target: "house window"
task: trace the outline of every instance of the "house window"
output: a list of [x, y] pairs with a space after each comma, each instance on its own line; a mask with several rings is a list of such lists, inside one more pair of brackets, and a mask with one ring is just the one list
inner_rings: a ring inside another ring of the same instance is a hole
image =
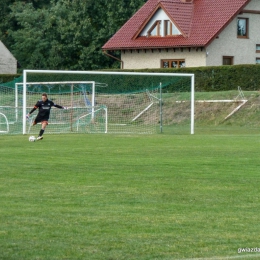
[[256, 64], [260, 64], [260, 58], [258, 58], [260, 57], [256, 58]]
[[174, 24], [169, 20], [165, 20], [164, 23], [164, 36], [180, 35], [180, 32]]
[[231, 56], [223, 56], [223, 65], [233, 65], [233, 58], [235, 57]]
[[256, 44], [256, 53], [260, 53], [260, 44]]
[[249, 38], [248, 30], [248, 26], [249, 22], [248, 23], [248, 18], [238, 18], [237, 21], [237, 37], [240, 38]]
[[165, 36], [172, 35], [172, 24], [169, 20], [165, 20], [164, 23]]
[[161, 68], [178, 68], [185, 67], [185, 60], [162, 60], [161, 63]]
[[161, 21], [156, 21], [148, 32], [148, 36], [161, 36]]

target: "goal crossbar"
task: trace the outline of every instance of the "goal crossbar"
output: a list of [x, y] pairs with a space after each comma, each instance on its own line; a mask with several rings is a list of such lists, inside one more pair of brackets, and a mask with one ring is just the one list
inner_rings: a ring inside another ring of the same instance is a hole
[[[93, 81], [60, 81], [58, 82], [26, 82], [26, 85], [42, 85], [40, 84], [46, 85], [50, 85], [65, 84], [95, 84], [95, 82]], [[16, 83], [16, 85], [24, 85], [24, 83]]]

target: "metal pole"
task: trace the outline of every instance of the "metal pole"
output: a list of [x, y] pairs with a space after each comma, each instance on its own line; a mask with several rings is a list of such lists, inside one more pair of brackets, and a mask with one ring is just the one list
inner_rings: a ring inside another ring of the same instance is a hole
[[191, 134], [194, 134], [194, 122], [195, 108], [195, 104], [194, 106], [195, 102], [195, 78], [194, 73], [191, 78]]
[[162, 112], [162, 83], [160, 83], [160, 133], [164, 132], [163, 131], [162, 126], [162, 117], [163, 119]]
[[15, 109], [16, 113], [15, 111], [16, 117], [16, 123], [18, 120], [18, 86], [16, 82], [15, 85]]
[[92, 123], [94, 119], [95, 107], [95, 83], [93, 80], [92, 85], [92, 114], [91, 119], [92, 117]]
[[71, 109], [70, 118], [71, 132], [73, 131], [72, 123], [73, 119], [73, 90], [74, 86], [72, 83], [71, 88]]
[[109, 132], [108, 131], [108, 114], [107, 107], [103, 108], [105, 109], [105, 133]]
[[26, 79], [27, 74], [25, 69], [23, 72], [23, 134], [26, 134], [26, 87], [27, 89], [26, 85], [27, 77]]
[[151, 73], [137, 72], [113, 72], [95, 71], [72, 71], [54, 70], [26, 70], [27, 72], [32, 73], [46, 73], [53, 74], [51, 73], [60, 74], [93, 74], [98, 75], [102, 74], [117, 75], [142, 75], [151, 76], [149, 75], [156, 76], [179, 76], [190, 77], [194, 75], [195, 74], [177, 73], [155, 73], [149, 72]]

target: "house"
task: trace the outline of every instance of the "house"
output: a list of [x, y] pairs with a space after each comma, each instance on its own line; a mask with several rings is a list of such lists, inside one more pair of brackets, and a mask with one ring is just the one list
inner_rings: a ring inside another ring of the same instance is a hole
[[109, 56], [113, 57], [113, 51], [121, 51], [121, 68], [128, 69], [186, 67], [211, 66], [243, 64], [253, 64], [260, 63], [260, 0], [148, 0], [115, 34], [102, 48], [103, 52]]
[[8, 50], [4, 44], [0, 41], [0, 74], [16, 74], [17, 72], [17, 61], [10, 51]]

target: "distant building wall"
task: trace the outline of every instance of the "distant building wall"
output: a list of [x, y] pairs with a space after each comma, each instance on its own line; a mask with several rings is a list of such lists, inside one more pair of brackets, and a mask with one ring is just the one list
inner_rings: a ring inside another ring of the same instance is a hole
[[16, 74], [17, 72], [17, 61], [15, 58], [1, 41], [0, 42], [0, 74]]
[[131, 52], [130, 50], [124, 51], [121, 52], [121, 58], [124, 63], [124, 69], [133, 69], [154, 68], [161, 68], [161, 60], [173, 59], [185, 60], [186, 67], [191, 67], [206, 66], [206, 54], [204, 49], [201, 50], [200, 48], [196, 50], [193, 48], [189, 49], [187, 48], [183, 48], [183, 51], [177, 47], [174, 52], [173, 48], [167, 51], [165, 50], [158, 51], [160, 50], [146, 50], [148, 51], [140, 50], [139, 52], [135, 50]]
[[[242, 64], [256, 64], [256, 58], [259, 57], [260, 59], [260, 53], [256, 53], [256, 45], [260, 43], [260, 31], [259, 27], [260, 21], [260, 15], [251, 13], [244, 13], [238, 15], [219, 35], [207, 48], [206, 52], [208, 53], [206, 63], [207, 66], [214, 66], [223, 65], [223, 56], [229, 56], [233, 57], [233, 65]], [[248, 38], [237, 38], [237, 18], [248, 18], [248, 25], [249, 33]], [[260, 11], [260, 0], [252, 0], [243, 10], [249, 10]]]

